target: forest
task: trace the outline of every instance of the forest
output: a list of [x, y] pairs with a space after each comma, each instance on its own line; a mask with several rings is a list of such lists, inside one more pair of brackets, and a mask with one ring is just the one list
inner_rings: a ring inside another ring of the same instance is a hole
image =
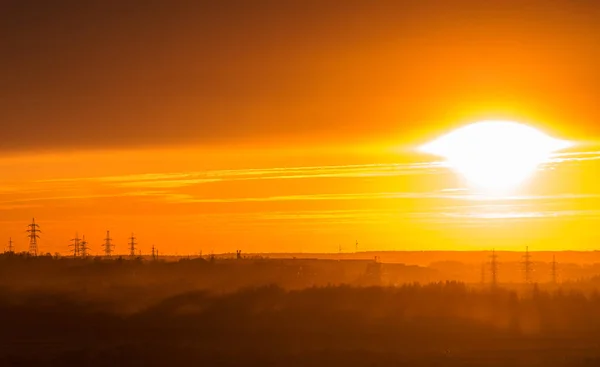
[[[362, 366], [479, 366], [597, 366], [600, 362], [600, 295], [596, 290], [596, 279], [560, 284], [471, 284], [455, 281], [419, 282], [408, 280], [392, 285], [382, 283], [373, 262], [290, 261], [259, 259], [236, 261], [186, 260], [170, 263], [124, 260], [77, 261], [69, 259], [1, 257], [0, 269], [0, 365], [15, 366], [132, 366], [245, 365], [268, 366], [329, 366], [333, 365]], [[298, 280], [308, 276], [298, 272], [300, 268], [317, 281], [305, 284]]]
[[486, 365], [593, 366], [600, 362], [600, 295], [576, 292], [544, 291], [534, 287], [526, 295], [504, 289], [474, 290], [462, 283], [444, 282], [424, 285], [413, 284], [396, 287], [373, 287], [333, 286], [288, 290], [275, 286], [241, 289], [234, 292], [222, 293], [198, 290], [166, 298], [136, 312], [119, 312], [118, 307], [107, 307], [101, 302], [83, 300], [75, 293], [30, 294], [3, 290], [0, 296], [0, 365], [61, 365], [114, 366], [140, 365], [151, 366], [181, 366], [193, 364], [230, 366], [237, 365], [354, 365], [467, 366]]

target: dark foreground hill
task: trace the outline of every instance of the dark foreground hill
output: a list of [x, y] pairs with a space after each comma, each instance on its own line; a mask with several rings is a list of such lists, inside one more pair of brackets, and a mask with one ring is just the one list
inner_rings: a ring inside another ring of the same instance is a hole
[[596, 366], [600, 365], [600, 295], [571, 292], [531, 290], [520, 294], [506, 290], [474, 290], [460, 283], [436, 283], [423, 286], [409, 285], [398, 287], [351, 287], [347, 286], [317, 287], [290, 291], [275, 286], [246, 289], [228, 293], [193, 291], [165, 298], [134, 313], [118, 312], [118, 303], [108, 308], [102, 303], [76, 293], [27, 293], [6, 290], [0, 291], [0, 366], [236, 366], [242, 365], [265, 366]]

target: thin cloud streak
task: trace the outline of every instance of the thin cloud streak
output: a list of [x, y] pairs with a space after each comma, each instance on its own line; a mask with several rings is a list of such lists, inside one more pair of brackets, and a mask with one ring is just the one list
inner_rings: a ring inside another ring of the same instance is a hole
[[439, 215], [450, 218], [463, 219], [502, 220], [507, 219], [530, 219], [559, 218], [576, 217], [576, 218], [589, 217], [596, 217], [600, 216], [600, 210], [587, 210], [583, 209], [581, 210], [556, 210], [513, 212], [480, 212], [482, 213], [474, 212], [440, 212]]
[[77, 178], [71, 178], [44, 180], [36, 181], [42, 183], [73, 182], [83, 181], [106, 182], [126, 186], [141, 186], [145, 185], [158, 187], [164, 183], [165, 187], [177, 187], [177, 181], [183, 186], [212, 182], [244, 180], [281, 179], [321, 178], [334, 177], [363, 177], [396, 176], [425, 173], [445, 166], [442, 162], [425, 162], [423, 163], [401, 164], [374, 164], [352, 165], [315, 166], [299, 167], [284, 167], [260, 169], [214, 170], [196, 172], [174, 173], [155, 173], [135, 175]]
[[549, 165], [565, 163], [572, 162], [593, 161], [600, 160], [600, 151], [591, 151], [587, 152], [581, 151], [583, 152], [571, 152], [557, 153], [552, 156], [548, 161], [543, 164], [545, 165]]
[[320, 200], [364, 200], [387, 199], [443, 199], [467, 201], [520, 201], [533, 200], [556, 199], [591, 198], [595, 198], [600, 197], [600, 194], [567, 194], [551, 195], [511, 196], [503, 197], [474, 194], [447, 194], [440, 192], [374, 192], [372, 193], [321, 194], [292, 195], [282, 196], [274, 196], [243, 198], [196, 198], [190, 195], [181, 195], [182, 202], [189, 203], [224, 203], [247, 202], [254, 202]]
[[102, 194], [78, 195], [54, 196], [26, 198], [11, 200], [0, 201], [0, 205], [5, 204], [11, 204], [31, 202], [44, 201], [76, 200], [99, 199], [106, 198], [129, 197], [137, 197], [160, 196], [174, 196], [170, 193], [164, 192], [153, 192], [144, 191], [140, 192], [128, 192], [124, 193]]
[[[35, 181], [39, 183], [61, 183], [92, 182], [107, 183], [120, 187], [175, 188], [209, 183], [220, 182], [250, 180], [303, 179], [314, 178], [337, 178], [389, 177], [418, 174], [433, 174], [443, 172], [442, 170], [447, 168], [447, 163], [440, 161], [431, 162], [386, 164], [341, 165], [259, 168], [228, 170], [213, 170], [189, 172], [159, 173], [152, 173], [132, 175], [72, 178], [64, 178]], [[570, 162], [600, 160], [600, 151], [593, 152], [577, 152], [557, 153], [542, 166], [549, 166]]]
[[167, 191], [137, 191], [123, 193], [76, 195], [54, 196], [26, 198], [0, 201], [0, 204], [12, 204], [43, 201], [78, 200], [126, 197], [155, 198], [171, 204], [180, 203], [184, 204], [203, 203], [231, 203], [254, 202], [301, 201], [363, 200], [404, 199], [441, 199], [463, 201], [477, 201], [481, 202], [490, 201], [496, 202], [500, 201], [507, 202], [537, 200], [559, 200], [600, 198], [600, 194], [573, 194], [518, 196], [502, 197], [488, 196], [473, 194], [449, 194], [441, 192], [383, 192], [361, 193], [327, 194], [288, 195], [280, 196], [250, 197], [228, 198], [199, 198], [189, 194], [180, 194]]
[[[176, 189], [209, 183], [251, 180], [278, 180], [311, 179], [341, 177], [345, 178], [384, 177], [447, 172], [445, 162], [431, 162], [388, 164], [366, 164], [238, 169], [234, 170], [213, 170], [193, 172], [151, 173], [131, 175], [72, 178], [63, 178], [11, 184], [0, 188], [0, 194], [7, 200], [0, 200], [0, 204], [9, 204], [29, 203], [38, 201], [98, 199], [118, 197], [139, 197], [171, 203], [226, 203], [249, 202], [308, 201], [411, 199], [436, 199], [478, 202], [502, 202], [513, 203], [517, 201], [548, 200], [562, 200], [598, 198], [600, 194], [585, 194], [563, 193], [548, 195], [522, 195], [498, 196], [481, 194], [464, 189], [444, 189], [439, 191], [421, 192], [397, 192], [383, 191], [344, 193], [336, 194], [320, 193], [265, 196], [229, 197], [224, 192], [215, 197], [204, 197]], [[549, 164], [556, 164], [583, 159], [590, 160], [600, 158], [600, 152], [576, 152], [555, 154]], [[23, 198], [23, 193], [34, 194], [30, 197]]]

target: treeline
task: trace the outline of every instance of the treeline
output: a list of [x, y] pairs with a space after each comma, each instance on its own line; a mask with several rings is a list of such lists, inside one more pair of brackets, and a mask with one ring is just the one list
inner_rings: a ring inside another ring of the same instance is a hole
[[165, 298], [137, 312], [124, 314], [113, 307], [107, 309], [101, 301], [85, 299], [76, 293], [27, 293], [4, 290], [0, 292], [0, 365], [175, 366], [201, 365], [322, 366], [342, 365], [471, 366], [572, 366], [597, 365], [600, 361], [600, 295], [563, 290], [545, 291], [533, 287], [527, 292], [496, 289], [477, 290], [460, 283], [444, 282], [425, 285], [412, 284], [399, 287], [365, 287], [335, 286], [288, 290], [275, 286], [249, 288], [227, 293], [203, 291], [188, 292]]
[[[76, 258], [46, 255], [34, 257], [26, 253], [0, 253], [0, 287], [3, 279], [20, 280], [25, 283], [39, 284], [45, 282], [66, 284], [80, 281], [88, 284], [99, 280], [111, 282], [118, 280], [121, 284], [136, 283], [142, 278], [149, 280], [169, 279], [174, 282], [185, 283], [192, 279], [195, 285], [205, 288], [237, 288], [241, 286], [262, 285], [276, 283], [286, 288], [299, 288], [332, 284], [375, 285], [397, 285], [414, 282], [426, 283], [449, 280], [459, 281], [471, 284], [490, 283], [492, 278], [490, 265], [486, 256], [479, 262], [468, 262], [469, 257], [464, 257], [467, 262], [453, 261], [438, 261], [425, 266], [410, 265], [401, 263], [383, 263], [370, 260], [348, 259], [342, 260], [326, 259], [280, 258], [269, 259], [256, 256], [239, 256], [231, 255], [182, 258], [124, 257], [114, 256], [110, 259], [99, 257]], [[545, 285], [557, 282], [569, 287], [594, 289], [600, 286], [600, 282], [592, 280], [600, 274], [600, 264], [549, 263], [532, 261], [529, 281]], [[526, 281], [522, 262], [505, 262], [501, 260], [496, 269], [496, 277], [503, 287], [516, 287]], [[127, 274], [136, 274], [132, 278]]]
[[111, 259], [93, 258], [83, 259], [21, 256], [17, 255], [0, 255], [0, 286], [17, 289], [64, 291], [83, 291], [97, 295], [104, 293], [110, 295], [124, 288], [148, 288], [148, 293], [166, 291], [160, 297], [201, 288], [219, 291], [232, 291], [244, 287], [276, 284], [287, 289], [301, 289], [306, 287], [343, 284], [364, 285], [398, 284], [408, 282], [427, 282], [440, 279], [440, 274], [426, 268], [399, 264], [380, 264], [371, 260], [348, 261], [305, 259], [226, 259], [204, 258], [181, 259], [177, 261], [158, 261], [139, 259], [115, 258]]

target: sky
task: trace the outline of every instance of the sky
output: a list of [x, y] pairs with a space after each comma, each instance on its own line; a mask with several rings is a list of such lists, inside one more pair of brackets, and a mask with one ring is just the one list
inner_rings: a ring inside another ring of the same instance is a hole
[[[118, 252], [125, 253], [127, 237], [134, 232], [144, 253], [154, 244], [164, 253], [189, 254], [242, 250], [246, 252], [331, 252], [356, 250], [379, 250], [520, 248], [527, 244], [534, 249], [594, 249], [597, 242], [599, 179], [600, 87], [600, 8], [595, 1], [284, 1], [68, 1], [0, 0], [0, 239], [12, 237], [18, 250], [27, 249], [26, 226], [34, 216], [41, 227], [40, 252], [66, 252], [75, 232], [86, 235], [93, 253], [100, 252], [105, 232], [110, 229]], [[526, 123], [577, 145], [543, 165], [533, 179], [509, 197], [492, 199], [476, 194], [437, 158], [418, 153], [415, 148], [464, 124], [486, 119], [508, 119]]]

